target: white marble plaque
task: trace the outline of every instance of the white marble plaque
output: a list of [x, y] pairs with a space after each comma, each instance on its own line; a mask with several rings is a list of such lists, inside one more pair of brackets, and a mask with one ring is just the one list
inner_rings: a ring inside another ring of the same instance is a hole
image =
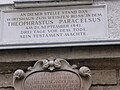
[[107, 14], [106, 5], [91, 6], [87, 5], [85, 6], [74, 6], [62, 7], [58, 7], [31, 9], [20, 9], [8, 11], [2, 11], [2, 27], [1, 32], [0, 43], [3, 45], [13, 45], [18, 46], [27, 47], [26, 45], [28, 45], [28, 47], [41, 47], [61, 46], [82, 45], [82, 43], [88, 43], [87, 45], [92, 42], [94, 42], [103, 41], [108, 39], [108, 35]]

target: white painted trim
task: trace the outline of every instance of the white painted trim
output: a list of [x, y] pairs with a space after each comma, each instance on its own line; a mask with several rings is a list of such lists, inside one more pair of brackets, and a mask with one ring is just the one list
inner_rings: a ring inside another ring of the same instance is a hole
[[0, 5], [3, 4], [13, 4], [15, 0], [0, 0]]

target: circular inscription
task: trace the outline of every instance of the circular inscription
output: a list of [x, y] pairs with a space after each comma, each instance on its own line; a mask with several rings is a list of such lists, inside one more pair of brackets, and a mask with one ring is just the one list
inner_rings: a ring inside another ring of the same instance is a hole
[[60, 71], [56, 72], [39, 72], [32, 74], [26, 78], [25, 82], [24, 83], [24, 90], [80, 90], [81, 85], [81, 81], [79, 77], [75, 74], [71, 72], [65, 71]]

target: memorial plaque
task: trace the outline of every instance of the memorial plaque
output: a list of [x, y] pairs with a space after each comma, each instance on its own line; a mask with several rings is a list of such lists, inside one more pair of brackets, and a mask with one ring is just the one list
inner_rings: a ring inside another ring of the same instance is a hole
[[88, 5], [84, 6], [75, 6], [57, 7], [32, 9], [14, 10], [2, 11], [2, 24], [0, 41], [1, 49], [3, 44], [4, 48], [5, 46], [9, 46], [14, 48], [19, 47], [28, 47], [26, 48], [35, 47], [46, 47], [65, 46], [74, 46], [81, 45], [87, 43], [87, 45], [92, 42], [104, 41], [108, 39], [107, 19], [106, 6], [107, 5], [91, 6]]
[[14, 85], [15, 90], [89, 90], [89, 89], [91, 85], [91, 73], [90, 69], [86, 67], [81, 67], [78, 71], [75, 66], [76, 65], [70, 66], [69, 64], [66, 60], [62, 59], [57, 59], [49, 58], [49, 59], [38, 61], [35, 63], [34, 67], [30, 67], [28, 68], [28, 72], [25, 73], [22, 69], [21, 71], [20, 69], [15, 72], [14, 75], [13, 79]]

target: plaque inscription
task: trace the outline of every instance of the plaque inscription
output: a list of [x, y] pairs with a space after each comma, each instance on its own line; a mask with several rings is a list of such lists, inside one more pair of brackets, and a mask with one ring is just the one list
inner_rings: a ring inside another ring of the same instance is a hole
[[61, 44], [65, 45], [68, 44], [68, 45], [72, 43], [75, 44], [75, 43], [88, 42], [93, 42], [102, 40], [102, 41], [107, 39], [108, 38], [107, 23], [106, 5], [92, 6], [88, 6], [78, 6], [64, 7], [60, 7], [42, 8], [34, 9], [14, 10], [2, 11], [2, 28], [0, 40], [0, 44], [4, 45], [8, 44], [7, 45], [15, 44], [13, 45], [28, 45], [29, 43], [29, 46], [36, 45], [41, 45], [41, 47], [44, 47], [47, 43], [49, 47], [50, 46], [54, 45], [53, 46]]
[[80, 82], [81, 83], [79, 78], [76, 74], [69, 72], [63, 71], [59, 71], [61, 72], [51, 72], [53, 73], [49, 72], [43, 72], [39, 73], [39, 72], [29, 76], [30, 77], [26, 78], [24, 85], [24, 90], [80, 90], [80, 84], [81, 86]]

